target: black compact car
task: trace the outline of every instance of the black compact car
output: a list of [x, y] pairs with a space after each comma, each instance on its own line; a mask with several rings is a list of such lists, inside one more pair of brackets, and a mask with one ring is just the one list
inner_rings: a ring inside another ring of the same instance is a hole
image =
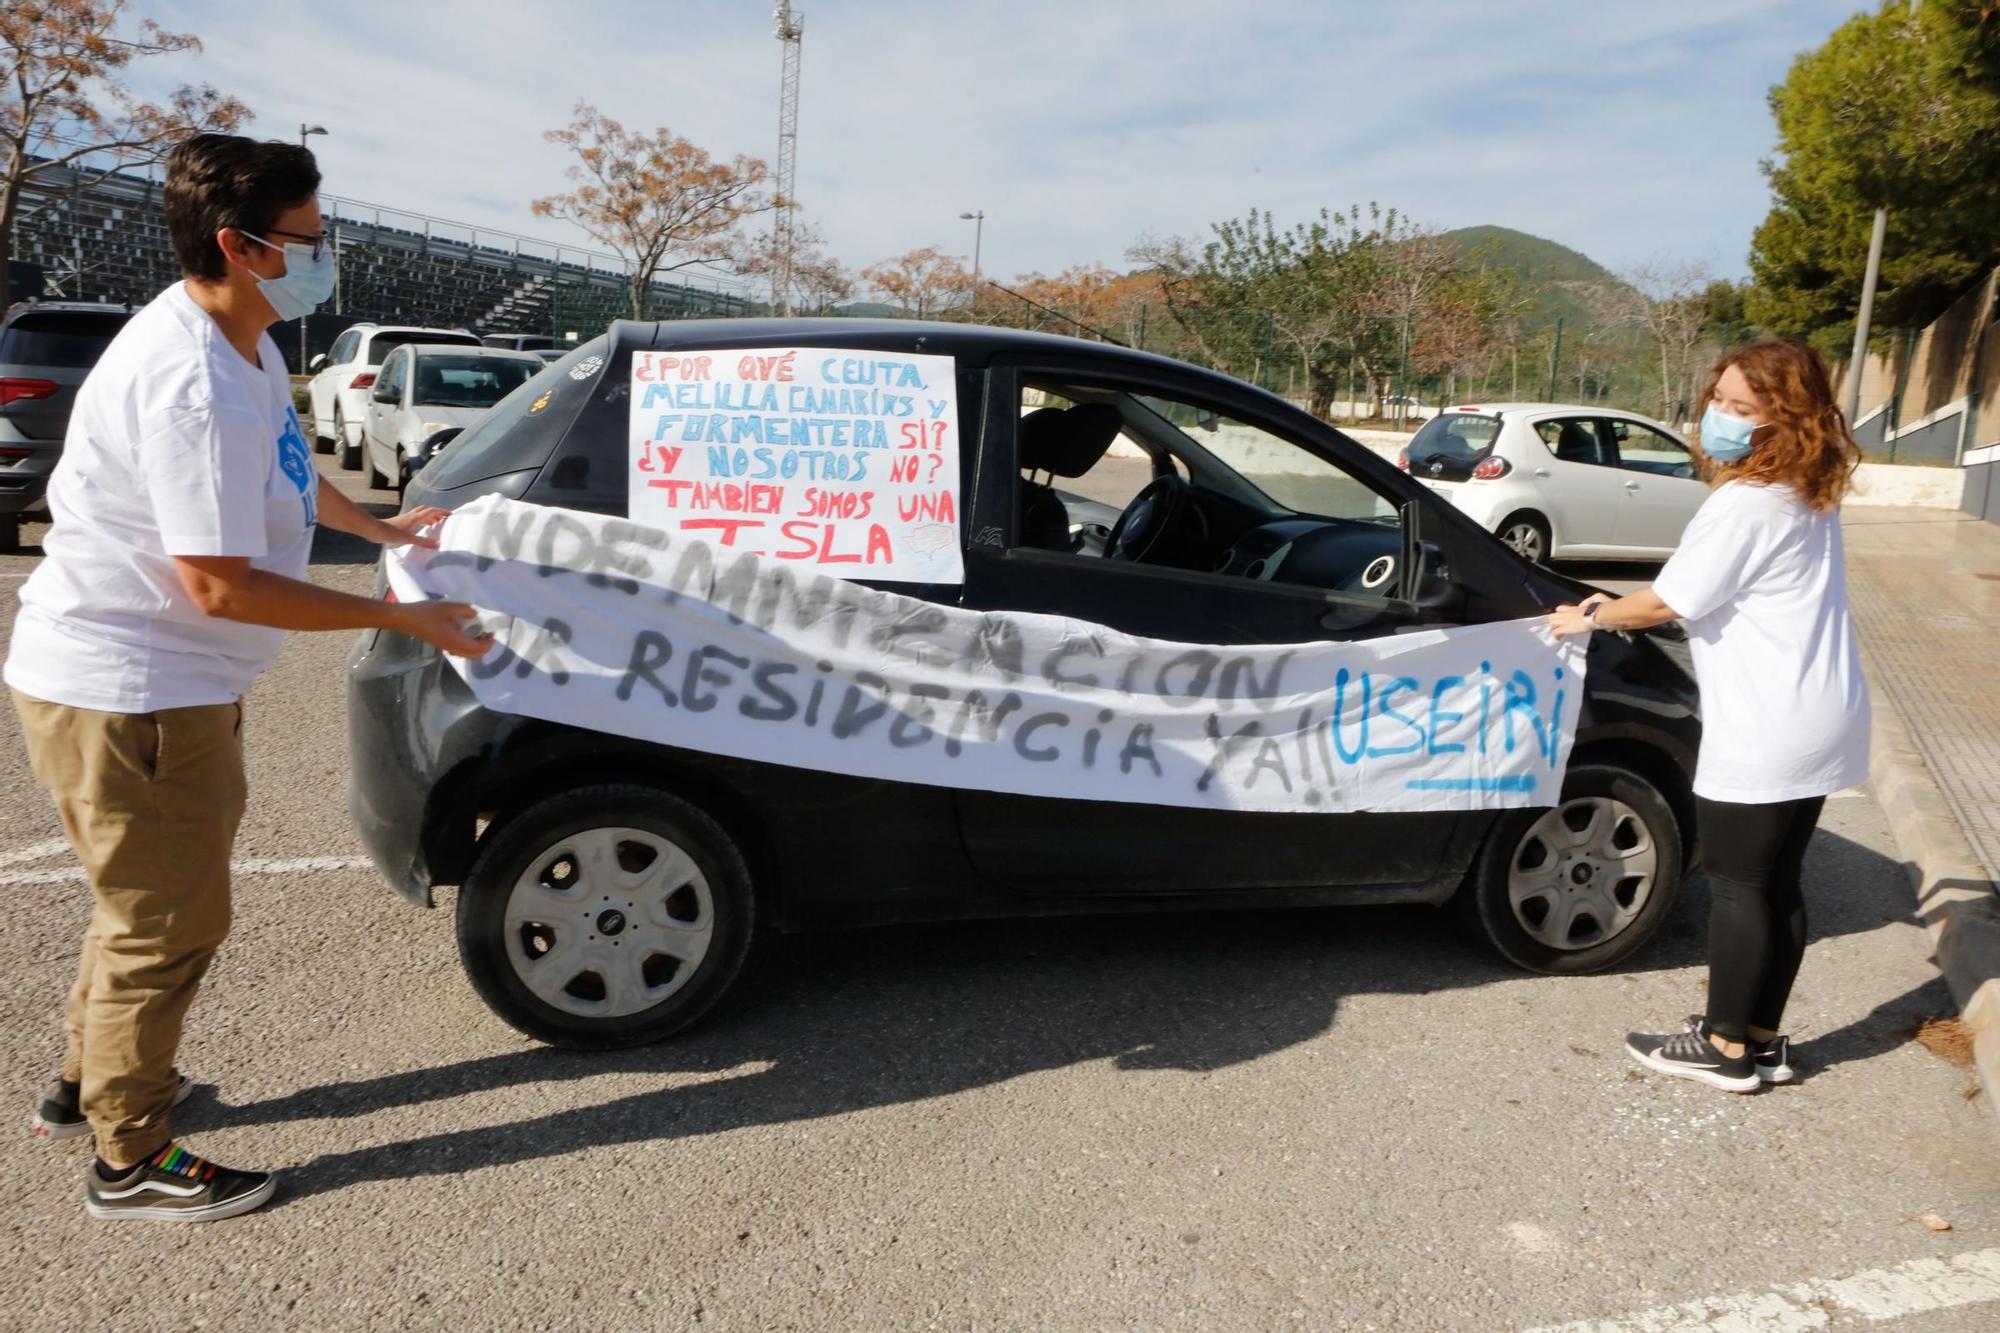
[[[1700, 724], [1684, 646], [1671, 631], [1594, 637], [1575, 746], [1559, 804], [1538, 809], [1425, 813], [1242, 813], [1001, 794], [866, 779], [701, 753], [485, 710], [437, 652], [399, 633], [365, 634], [350, 660], [351, 809], [376, 863], [404, 897], [429, 905], [434, 885], [458, 884], [457, 938], [470, 979], [493, 1010], [524, 1032], [555, 1044], [600, 1048], [657, 1040], [696, 1019], [730, 987], [760, 931], [951, 918], [1245, 906], [1450, 902], [1510, 961], [1538, 972], [1581, 973], [1613, 965], [1644, 943], [1668, 912], [1691, 854], [1690, 781]], [[625, 515], [631, 354], [645, 348], [730, 352], [798, 346], [953, 357], [961, 433], [963, 585], [897, 589], [970, 609], [1055, 613], [1162, 640], [1231, 645], [1354, 639], [1533, 615], [1588, 590], [1523, 560], [1391, 464], [1281, 399], [1218, 373], [1110, 345], [973, 326], [836, 319], [622, 323], [544, 370], [444, 448], [413, 481], [406, 503], [456, 507], [493, 492], [526, 502]]]
[[34, 301], [12, 306], [0, 320], [0, 550], [16, 549], [21, 515], [41, 505], [50, 476], [59, 458], [76, 394], [87, 374], [132, 313], [128, 307], [85, 303]]

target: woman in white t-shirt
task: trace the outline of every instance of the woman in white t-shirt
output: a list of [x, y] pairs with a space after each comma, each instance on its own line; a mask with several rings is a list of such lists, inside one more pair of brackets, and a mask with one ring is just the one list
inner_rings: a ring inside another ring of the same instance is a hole
[[1627, 1053], [1650, 1069], [1741, 1093], [1794, 1078], [1781, 1020], [1807, 941], [1801, 867], [1826, 796], [1866, 780], [1871, 706], [1848, 610], [1839, 506], [1859, 457], [1819, 356], [1802, 341], [1769, 340], [1732, 350], [1710, 377], [1697, 451], [1715, 487], [1653, 585], [1623, 598], [1599, 594], [1551, 613], [1550, 628], [1559, 636], [1685, 621], [1700, 691], [1703, 731], [1694, 785], [1699, 839], [1712, 893], [1707, 1011], [1671, 1035], [1628, 1034]]

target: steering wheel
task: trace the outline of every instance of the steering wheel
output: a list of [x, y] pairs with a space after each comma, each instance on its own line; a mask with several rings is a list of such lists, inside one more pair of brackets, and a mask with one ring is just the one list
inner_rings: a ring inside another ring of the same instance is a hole
[[1106, 558], [1142, 562], [1159, 544], [1161, 538], [1175, 528], [1190, 503], [1191, 485], [1177, 474], [1170, 473], [1156, 477], [1138, 492], [1122, 513], [1110, 531], [1103, 553]]

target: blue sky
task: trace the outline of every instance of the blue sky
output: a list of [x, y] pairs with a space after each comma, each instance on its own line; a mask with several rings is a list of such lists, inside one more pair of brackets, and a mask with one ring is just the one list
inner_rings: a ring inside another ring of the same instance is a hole
[[[1140, 234], [1205, 236], [1209, 223], [1265, 207], [1285, 221], [1372, 200], [1443, 228], [1492, 222], [1549, 237], [1615, 268], [1661, 259], [1706, 261], [1721, 276], [1745, 273], [1749, 236], [1769, 204], [1758, 162], [1774, 149], [1766, 95], [1793, 61], [1859, 8], [1852, 0], [1406, 0], [1405, 4], [1229, 0], [796, 0], [805, 20], [797, 195], [835, 254], [856, 268], [924, 244], [970, 255], [974, 228], [959, 213], [985, 210], [983, 268], [994, 277], [1122, 258]], [[351, 0], [315, 5], [228, 0], [134, 0], [132, 12], [202, 36], [205, 52], [143, 61], [130, 81], [149, 94], [181, 81], [206, 81], [249, 102], [257, 135], [286, 137], [304, 120], [332, 131], [315, 140], [328, 193], [564, 242], [583, 240], [569, 225], [530, 216], [529, 200], [563, 188], [564, 151], [541, 140], [583, 97], [632, 127], [666, 126], [718, 154], [775, 158], [780, 53], [766, 0], [602, 0], [574, 7], [545, 0]]]

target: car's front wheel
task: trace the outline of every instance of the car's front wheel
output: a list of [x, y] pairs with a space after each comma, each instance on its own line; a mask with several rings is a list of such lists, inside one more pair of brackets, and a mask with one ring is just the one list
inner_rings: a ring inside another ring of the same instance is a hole
[[1681, 828], [1672, 806], [1649, 777], [1618, 763], [1590, 761], [1570, 766], [1557, 806], [1508, 812], [1495, 822], [1459, 898], [1463, 911], [1498, 952], [1519, 966], [1545, 974], [1595, 973], [1620, 962], [1645, 944], [1668, 914], [1679, 888], [1683, 866]]
[[738, 846], [718, 822], [692, 804], [663, 791], [633, 783], [580, 788], [544, 800], [489, 830], [459, 895], [456, 918], [460, 956], [476, 992], [498, 1016], [523, 1033], [550, 1044], [581, 1049], [610, 1049], [660, 1041], [695, 1021], [719, 1001], [745, 965], [756, 923], [752, 878]]
[[314, 452], [322, 454], [331, 453], [334, 448], [334, 441], [321, 433], [317, 409], [313, 406], [310, 396], [308, 396], [308, 409], [311, 425], [311, 439]]

